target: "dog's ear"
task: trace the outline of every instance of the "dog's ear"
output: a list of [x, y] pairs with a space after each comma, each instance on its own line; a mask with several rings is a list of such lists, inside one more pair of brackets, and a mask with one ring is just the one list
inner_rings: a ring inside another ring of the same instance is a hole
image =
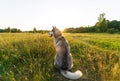
[[56, 27], [56, 26], [52, 26], [54, 30]]
[[55, 28], [52, 24], [53, 30]]

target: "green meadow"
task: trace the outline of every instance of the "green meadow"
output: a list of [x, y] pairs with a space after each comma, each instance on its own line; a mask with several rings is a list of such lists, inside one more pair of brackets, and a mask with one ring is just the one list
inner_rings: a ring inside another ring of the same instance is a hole
[[[64, 78], [59, 72], [59, 71], [54, 68], [53, 64], [53, 60], [56, 53], [55, 50], [54, 43], [54, 39], [50, 38], [48, 34], [30, 33], [1, 33], [0, 36], [0, 81], [74, 81]], [[68, 41], [70, 45], [71, 49], [71, 53], [73, 57], [73, 61], [74, 65], [71, 71], [81, 70], [83, 72], [83, 76], [78, 80], [73, 80], [76, 81], [120, 81], [120, 35], [118, 34], [82, 34], [84, 33], [77, 34], [63, 33], [64, 36]]]

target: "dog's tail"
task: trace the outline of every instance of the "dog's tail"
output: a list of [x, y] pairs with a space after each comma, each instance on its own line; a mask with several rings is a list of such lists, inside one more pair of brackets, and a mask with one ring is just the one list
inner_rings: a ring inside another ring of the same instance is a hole
[[65, 77], [69, 79], [78, 79], [83, 75], [81, 71], [77, 70], [78, 71], [71, 73], [73, 72], [61, 70], [61, 74]]

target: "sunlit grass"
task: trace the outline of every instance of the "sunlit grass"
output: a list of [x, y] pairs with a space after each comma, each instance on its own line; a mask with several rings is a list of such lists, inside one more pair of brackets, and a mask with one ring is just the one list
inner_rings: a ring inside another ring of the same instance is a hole
[[[24, 33], [20, 34], [0, 34], [0, 80], [3, 81], [69, 81], [69, 80], [63, 77], [59, 72], [54, 69], [53, 65], [53, 61], [55, 54], [55, 50], [53, 40], [53, 38], [51, 38], [46, 34], [31, 34]], [[65, 37], [68, 41], [70, 45], [71, 49], [71, 53], [73, 56], [74, 68], [73, 66], [72, 71], [81, 70], [83, 73], [83, 77], [80, 79], [75, 81], [83, 81], [81, 80], [88, 81], [120, 81], [120, 54], [119, 45], [120, 35], [100, 34], [64, 34]]]

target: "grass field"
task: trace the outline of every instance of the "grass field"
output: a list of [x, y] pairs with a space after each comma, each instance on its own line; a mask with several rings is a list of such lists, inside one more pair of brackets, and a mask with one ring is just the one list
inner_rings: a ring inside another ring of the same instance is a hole
[[[4, 34], [0, 34], [0, 81], [72, 81], [74, 80], [69, 80], [63, 77], [53, 66], [53, 61], [55, 54], [55, 50], [54, 46], [53, 39], [48, 36], [48, 34], [35, 34], [25, 33], [17, 34], [8, 33]], [[81, 70], [83, 73], [83, 77], [80, 79], [74, 81], [120, 81], [120, 35], [116, 34], [64, 34], [65, 37], [68, 41], [70, 45], [71, 49], [71, 53], [73, 56], [73, 61], [74, 65], [72, 69], [72, 71]]]

